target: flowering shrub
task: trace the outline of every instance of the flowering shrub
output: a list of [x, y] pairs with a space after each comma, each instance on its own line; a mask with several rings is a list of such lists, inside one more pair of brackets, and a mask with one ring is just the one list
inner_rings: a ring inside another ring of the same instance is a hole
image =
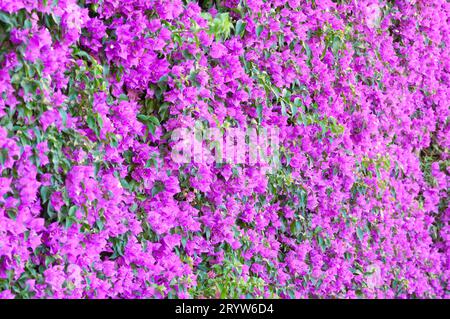
[[[449, 121], [450, 79], [450, 3], [444, 0], [271, 0], [222, 0], [210, 1], [154, 0], [0, 0], [0, 298], [258, 298], [362, 298], [449, 298], [450, 252], [450, 210], [448, 206], [450, 129]], [[279, 169], [272, 171], [243, 163], [177, 162], [170, 156], [175, 142], [170, 137], [174, 130], [193, 127], [197, 123], [221, 130], [232, 127], [279, 128]]]

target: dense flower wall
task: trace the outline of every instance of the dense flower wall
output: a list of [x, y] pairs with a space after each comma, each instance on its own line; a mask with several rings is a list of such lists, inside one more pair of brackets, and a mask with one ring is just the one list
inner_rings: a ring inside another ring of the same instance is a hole
[[[317, 298], [449, 298], [450, 252], [450, 210], [448, 206], [450, 129], [450, 3], [445, 0], [219, 0], [213, 1], [149, 0], [0, 0], [0, 298]], [[178, 163], [170, 156], [174, 143], [169, 136], [175, 129], [192, 127], [197, 123], [221, 129], [254, 125], [260, 128], [280, 127], [280, 169], [270, 172], [253, 165], [226, 163]]]

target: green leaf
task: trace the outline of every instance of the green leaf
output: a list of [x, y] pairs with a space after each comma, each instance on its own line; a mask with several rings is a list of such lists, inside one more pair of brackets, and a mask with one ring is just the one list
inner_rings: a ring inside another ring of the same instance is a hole
[[0, 12], [0, 22], [2, 22], [8, 25], [10, 27], [8, 28], [13, 28], [16, 24], [16, 22], [14, 18], [8, 14], [4, 12]]
[[163, 191], [164, 189], [164, 184], [160, 182], [157, 182], [153, 187], [151, 192], [152, 196], [154, 196]]
[[258, 25], [256, 29], [256, 34], [258, 38], [261, 34], [264, 28], [264, 26], [262, 25]]
[[75, 214], [78, 209], [78, 207], [77, 206], [74, 206], [70, 207], [70, 208], [68, 212], [68, 215], [71, 216], [75, 216]]
[[356, 229], [357, 235], [358, 237], [361, 242], [363, 241], [364, 237], [364, 232], [361, 228], [357, 227], [357, 231]]
[[42, 186], [40, 190], [41, 200], [44, 204], [45, 203], [48, 201], [50, 194], [50, 188], [47, 186]]
[[151, 133], [153, 136], [155, 133], [156, 127], [161, 125], [160, 124], [159, 119], [152, 115], [148, 115], [140, 114], [137, 116], [138, 120], [139, 120], [146, 125], [148, 129]]
[[282, 114], [283, 116], [287, 116], [286, 107], [286, 103], [285, 105], [284, 101], [281, 101], [282, 110]]
[[263, 121], [262, 120], [262, 106], [263, 108], [262, 104], [258, 104], [256, 107], [258, 118], [259, 122]]
[[238, 20], [236, 24], [235, 30], [235, 34], [242, 37], [245, 31], [245, 30], [247, 23], [241, 20]]
[[308, 59], [308, 63], [310, 63], [312, 56], [312, 52], [309, 46], [306, 42], [302, 41], [303, 48], [304, 48]]
[[6, 148], [1, 148], [0, 151], [0, 164], [4, 165], [5, 163], [8, 158], [8, 149]]
[[39, 86], [39, 82], [38, 82], [35, 80], [34, 80], [25, 79], [21, 81], [21, 86], [26, 94], [32, 94], [36, 92], [36, 90]]

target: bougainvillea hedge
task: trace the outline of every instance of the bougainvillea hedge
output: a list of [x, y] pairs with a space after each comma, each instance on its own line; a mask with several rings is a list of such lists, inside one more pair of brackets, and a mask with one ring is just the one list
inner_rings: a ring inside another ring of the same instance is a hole
[[[448, 206], [450, 129], [449, 121], [450, 91], [450, 3], [445, 0], [219, 0], [213, 1], [147, 0], [0, 0], [0, 298], [449, 298], [450, 252], [450, 210]], [[174, 144], [169, 135], [177, 128], [191, 127], [197, 122], [220, 129], [255, 125], [259, 128], [279, 127], [280, 169], [269, 172], [247, 164], [190, 162], [178, 163], [169, 155]]]

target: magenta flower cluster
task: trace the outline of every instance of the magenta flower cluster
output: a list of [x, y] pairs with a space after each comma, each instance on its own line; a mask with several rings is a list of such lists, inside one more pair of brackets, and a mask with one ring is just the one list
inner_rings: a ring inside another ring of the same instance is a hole
[[[448, 205], [450, 166], [450, 3], [445, 0], [218, 0], [214, 1], [164, 0], [0, 0], [0, 298], [448, 298], [450, 294], [450, 209]], [[212, 128], [246, 127], [279, 128], [280, 169], [269, 172], [259, 165], [196, 162], [179, 164], [170, 156], [174, 143], [170, 136], [175, 129], [190, 128], [200, 122]]]

